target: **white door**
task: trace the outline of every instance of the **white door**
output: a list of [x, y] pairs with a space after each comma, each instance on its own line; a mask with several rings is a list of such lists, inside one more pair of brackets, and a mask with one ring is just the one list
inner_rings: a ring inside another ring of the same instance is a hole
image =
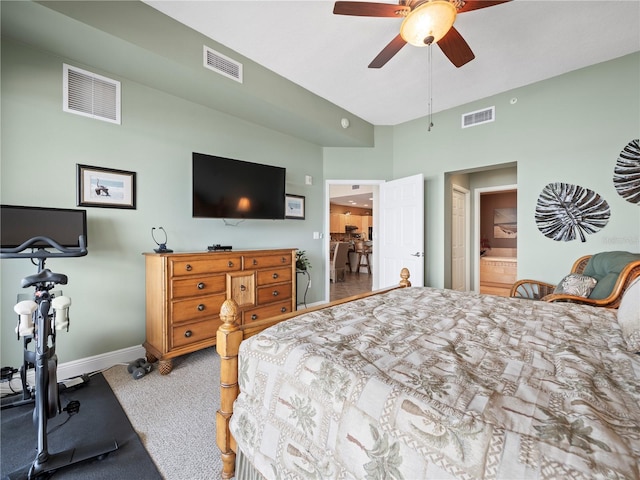
[[452, 194], [451, 249], [451, 289], [461, 291], [467, 291], [469, 283], [469, 265], [467, 257], [468, 243], [469, 234], [468, 227], [468, 221], [467, 202], [469, 198], [469, 192], [461, 187], [454, 186]]
[[424, 176], [420, 174], [387, 182], [380, 184], [380, 216], [379, 239], [377, 243], [379, 268], [379, 288], [397, 285], [400, 279], [399, 274], [402, 268], [408, 268], [411, 275], [410, 280], [413, 286], [424, 286]]

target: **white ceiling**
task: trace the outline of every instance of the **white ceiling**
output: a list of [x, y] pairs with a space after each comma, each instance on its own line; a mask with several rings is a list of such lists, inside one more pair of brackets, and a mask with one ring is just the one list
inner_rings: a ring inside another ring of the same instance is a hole
[[[293, 0], [198, 0], [146, 0], [149, 5], [374, 125], [394, 125], [425, 116], [429, 113], [428, 49], [407, 45], [381, 69], [368, 69], [367, 65], [398, 33], [401, 20], [392, 18], [372, 18], [333, 15], [333, 1]], [[587, 0], [573, 1], [551, 0], [515, 0], [507, 3], [458, 15], [455, 25], [475, 53], [476, 59], [458, 69], [447, 60], [437, 46], [432, 47], [432, 107], [433, 113], [640, 50], [640, 0]]]
[[373, 194], [374, 190], [377, 191], [377, 186], [370, 185], [331, 184], [329, 190], [329, 196], [332, 204], [350, 207], [368, 208], [373, 209]]

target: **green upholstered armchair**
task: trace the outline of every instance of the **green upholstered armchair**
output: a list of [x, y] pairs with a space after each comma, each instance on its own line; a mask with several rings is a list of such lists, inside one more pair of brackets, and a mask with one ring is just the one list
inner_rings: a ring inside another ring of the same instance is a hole
[[544, 282], [527, 279], [520, 280], [513, 284], [510, 294], [511, 297], [532, 299], [550, 302], [565, 301], [617, 309], [623, 294], [627, 287], [632, 283], [635, 278], [640, 277], [640, 254], [620, 251], [611, 251], [581, 257], [573, 265], [571, 273], [583, 275], [594, 278], [598, 281], [590, 294], [586, 297], [564, 293], [555, 293], [557, 286]]

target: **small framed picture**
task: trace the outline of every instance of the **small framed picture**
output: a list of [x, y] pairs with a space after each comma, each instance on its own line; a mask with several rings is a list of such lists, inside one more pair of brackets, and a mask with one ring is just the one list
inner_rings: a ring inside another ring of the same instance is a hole
[[120, 170], [77, 164], [77, 206], [136, 209], [136, 173]]
[[296, 219], [305, 220], [305, 197], [303, 196], [285, 194], [285, 219]]

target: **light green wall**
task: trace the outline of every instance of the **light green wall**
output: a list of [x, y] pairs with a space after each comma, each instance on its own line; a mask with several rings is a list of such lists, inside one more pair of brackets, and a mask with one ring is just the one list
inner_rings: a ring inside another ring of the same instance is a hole
[[[36, 1], [0, 1], [2, 36], [33, 45], [60, 56], [71, 58], [80, 65], [97, 66], [114, 75], [118, 75], [184, 99], [300, 139], [321, 145], [346, 146], [372, 146], [374, 141], [374, 129], [372, 125], [204, 35], [174, 20], [139, 0], [117, 1]], [[203, 49], [204, 45], [242, 64], [242, 82], [237, 82], [203, 67]], [[351, 121], [348, 130], [341, 127], [341, 117]]]
[[[69, 282], [63, 291], [72, 298], [70, 331], [58, 336], [60, 363], [141, 344], [144, 340], [145, 282], [143, 253], [156, 247], [150, 233], [152, 227], [163, 226], [168, 235], [168, 246], [175, 251], [205, 251], [207, 246], [216, 243], [233, 245], [234, 249], [287, 247], [305, 249], [312, 263], [312, 288], [307, 295], [307, 303], [324, 299], [324, 263], [322, 259], [322, 241], [312, 239], [312, 232], [323, 230], [322, 148], [318, 146], [233, 117], [94, 68], [94, 72], [122, 81], [122, 126], [62, 112], [62, 64], [68, 60], [3, 38], [2, 46], [1, 109], [2, 131], [1, 202], [7, 204], [76, 208], [76, 163], [137, 172], [137, 209], [88, 208], [88, 256], [81, 258], [48, 260], [47, 267], [53, 271], [68, 274]], [[192, 219], [191, 214], [191, 151], [227, 156], [244, 160], [281, 166], [287, 169], [287, 192], [306, 196], [306, 220], [248, 220], [236, 227], [225, 227], [221, 219]], [[19, 365], [21, 358], [21, 345], [13, 331], [17, 317], [12, 309], [18, 293], [30, 293], [20, 288], [20, 279], [37, 271], [28, 260], [4, 259], [2, 265], [2, 365]], [[304, 184], [305, 174], [318, 179], [311, 187]]]
[[370, 148], [358, 148], [324, 147], [324, 178], [329, 179], [376, 180], [388, 180], [393, 178], [393, 162], [394, 128], [387, 126], [376, 126], [375, 131], [375, 146]]
[[[444, 191], [444, 172], [517, 162], [518, 192], [518, 276], [556, 282], [569, 270], [573, 261], [579, 256], [605, 250], [618, 250], [640, 251], [640, 214], [638, 206], [625, 201], [616, 192], [612, 182], [613, 170], [617, 157], [626, 144], [640, 135], [640, 54], [635, 54], [570, 73], [435, 115], [435, 127], [427, 134], [424, 120], [417, 120], [397, 127], [394, 142], [394, 177], [401, 177], [422, 169], [427, 179], [426, 221], [429, 283], [441, 287], [445, 270], [444, 217], [442, 206]], [[597, 191], [609, 202], [612, 214], [609, 223], [600, 233], [588, 236], [587, 242], [557, 242], [543, 236], [538, 230], [534, 220], [535, 205], [542, 189], [550, 182], [572, 183]], [[460, 129], [460, 114], [492, 106], [496, 106], [496, 122], [467, 129]]]
[[[393, 179], [422, 172], [425, 177], [425, 284], [437, 287], [445, 286], [448, 257], [445, 199], [449, 192], [444, 178], [448, 172], [473, 171], [517, 163], [518, 205], [518, 276], [557, 282], [570, 268], [574, 260], [580, 256], [606, 250], [640, 251], [640, 208], [619, 197], [612, 182], [615, 161], [626, 144], [640, 135], [640, 52], [445, 111], [434, 114], [434, 127], [428, 132], [426, 117], [393, 127], [393, 135], [379, 145], [377, 127], [375, 148], [366, 150], [367, 159], [378, 159], [389, 156], [388, 147], [392, 147]], [[594, 190], [606, 199], [611, 208], [611, 220], [600, 233], [588, 236], [586, 242], [557, 242], [543, 236], [537, 228], [534, 219], [535, 205], [542, 189], [551, 182], [572, 183]], [[461, 130], [461, 114], [496, 106], [496, 122]], [[330, 151], [331, 173], [357, 156], [348, 148], [335, 148]], [[490, 176], [474, 187], [500, 185], [500, 180]], [[325, 175], [327, 170], [325, 152]]]

